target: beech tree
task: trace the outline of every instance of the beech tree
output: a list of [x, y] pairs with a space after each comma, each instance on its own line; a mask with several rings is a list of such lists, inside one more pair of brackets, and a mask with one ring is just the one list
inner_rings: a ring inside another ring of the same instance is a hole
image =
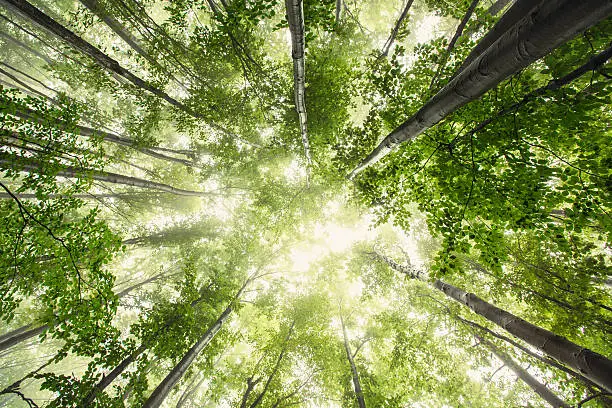
[[0, 405], [20, 407], [341, 407], [506, 407], [511, 406], [608, 407], [611, 403], [612, 341], [610, 146], [610, 3], [605, 1], [351, 0], [208, 0], [186, 1], [130, 0], [0, 0], [0, 366]]

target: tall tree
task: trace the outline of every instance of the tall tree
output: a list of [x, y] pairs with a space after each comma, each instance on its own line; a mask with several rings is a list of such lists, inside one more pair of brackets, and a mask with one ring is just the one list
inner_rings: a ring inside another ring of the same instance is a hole
[[[510, 333], [572, 368], [608, 391], [612, 390], [612, 383], [608, 375], [612, 370], [612, 361], [597, 353], [576, 344], [543, 328], [536, 326], [518, 317], [487, 302], [475, 295], [440, 280], [432, 282], [432, 286], [454, 300], [465, 305], [478, 314], [501, 327]], [[376, 257], [386, 263], [395, 270], [412, 279], [420, 279], [426, 281], [426, 277], [419, 271], [413, 268], [403, 266], [383, 255], [375, 253]]]
[[305, 99], [305, 42], [304, 31], [303, 0], [286, 0], [287, 19], [289, 23], [289, 27], [292, 41], [292, 50], [294, 85], [294, 96], [295, 106], [298, 116], [299, 126], [306, 159], [309, 167], [312, 161], [307, 129], [307, 117]]
[[366, 408], [363, 392], [359, 378], [358, 372], [354, 361], [353, 352], [352, 352], [349, 344], [349, 340], [343, 316], [340, 315], [343, 334], [343, 342], [346, 354], [351, 370], [352, 380], [356, 399], [360, 408]]
[[529, 18], [525, 17], [509, 29], [497, 40], [495, 47], [487, 48], [480, 56], [433, 97], [416, 113], [387, 136], [349, 175], [350, 179], [391, 152], [399, 144], [413, 139], [430, 127], [434, 125], [459, 108], [476, 99], [510, 75], [527, 66], [585, 29], [608, 17], [612, 12], [612, 7], [600, 2], [578, 3], [560, 0], [540, 4], [530, 12]]
[[487, 348], [510, 369], [537, 394], [551, 406], [555, 408], [568, 408], [571, 406], [558, 397], [543, 384], [530, 374], [518, 364], [507, 354], [491, 342], [481, 337], [477, 337], [478, 341], [483, 344]]

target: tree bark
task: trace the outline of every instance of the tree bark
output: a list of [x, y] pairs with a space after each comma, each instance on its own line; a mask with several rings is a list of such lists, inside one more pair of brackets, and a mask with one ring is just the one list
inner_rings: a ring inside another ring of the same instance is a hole
[[[48, 324], [41, 325], [31, 329], [32, 325], [30, 324], [21, 327], [10, 332], [0, 336], [0, 352], [4, 351], [28, 339], [39, 335], [50, 327]], [[120, 292], [116, 295], [120, 299], [127, 295], [132, 291], [136, 289], [163, 277], [165, 273], [161, 273], [143, 281], [131, 286]]]
[[[475, 295], [437, 279], [431, 285], [454, 300], [467, 306], [473, 311], [499, 326], [518, 338], [533, 346], [579, 373], [607, 391], [612, 393], [612, 361], [604, 356], [576, 344], [547, 330], [532, 324], [510, 313], [487, 302]], [[410, 268], [395, 268], [393, 263], [388, 262], [389, 258], [380, 254], [375, 254], [378, 258], [384, 261], [395, 270], [405, 274], [411, 278], [416, 279]], [[427, 282], [423, 277], [417, 279]]]
[[298, 115], [299, 125], [306, 159], [309, 167], [312, 163], [312, 161], [307, 130], [307, 116], [305, 100], [305, 63], [304, 59], [305, 51], [304, 25], [303, 6], [303, 0], [285, 0], [287, 17], [292, 41], [292, 50], [294, 85], [294, 96], [296, 111]]
[[349, 364], [350, 364], [355, 395], [359, 406], [359, 408], [366, 408], [366, 406], [363, 393], [359, 379], [358, 372], [351, 351], [346, 328], [343, 317], [344, 316], [340, 315], [344, 341], [344, 346]]
[[[186, 372], [195, 359], [210, 342], [231, 314], [233, 309], [231, 304], [224, 310], [216, 321], [203, 335], [185, 355], [181, 360], [156, 388], [144, 404], [142, 408], [156, 408], [161, 405], [171, 390]], [[237, 292], [231, 302], [238, 300], [246, 288], [257, 276], [248, 278]]]
[[512, 0], [496, 0], [487, 10], [487, 11], [491, 16], [495, 16]]
[[[122, 374], [124, 370], [142, 354], [149, 346], [149, 342], [143, 342], [135, 351], [128, 356], [107, 375], [104, 376], [88, 393], [85, 397], [81, 406], [86, 407], [90, 406], [94, 401], [97, 395], [103, 392], [118, 376]], [[165, 329], [178, 320], [177, 316], [172, 318], [168, 318], [158, 332]], [[190, 303], [192, 308], [204, 300], [202, 296]], [[123, 290], [122, 296], [126, 295]], [[136, 289], [133, 286], [130, 290]]]
[[[0, 62], [0, 64], [13, 71], [20, 74], [21, 75], [38, 84], [49, 91], [50, 91], [57, 95], [58, 91], [48, 86], [44, 83], [38, 79], [19, 69], [12, 66], [7, 63], [3, 62]], [[48, 98], [50, 97], [46, 96], [44, 97]]]
[[[114, 173], [89, 169], [81, 169], [70, 166], [64, 166], [56, 172], [56, 176], [71, 178], [89, 178], [99, 181], [161, 191], [177, 195], [190, 196], [205, 196], [209, 193], [189, 190], [179, 189], [166, 184], [151, 181], [129, 176], [126, 176]], [[0, 153], [0, 164], [11, 167], [15, 165], [16, 159], [20, 166], [20, 171], [41, 173], [41, 165], [34, 160], [22, 158], [17, 158], [12, 159], [9, 154]]]
[[148, 54], [140, 44], [137, 38], [127, 31], [120, 22], [116, 20], [113, 16], [108, 14], [99, 3], [98, 0], [79, 0], [81, 4], [82, 4], [102, 21], [116, 34], [138, 54], [140, 55], [148, 61], [157, 66], [158, 62]]
[[515, 375], [528, 385], [531, 389], [550, 405], [555, 408], [570, 408], [570, 405], [558, 397], [543, 384], [541, 383], [518, 364], [508, 355], [492, 343], [485, 339], [480, 337], [477, 337], [479, 341], [483, 344], [500, 360], [509, 368], [513, 371]]
[[188, 90], [184, 84], [176, 79], [173, 74], [167, 70], [152, 56], [146, 51], [137, 38], [133, 35], [118, 21], [101, 7], [98, 0], [79, 0], [82, 4], [94, 14], [102, 21], [118, 36], [135, 51], [135, 52], [161, 71], [171, 79], [186, 90]]
[[379, 58], [385, 57], [389, 54], [390, 49], [396, 38], [399, 31], [404, 20], [407, 16], [414, 0], [408, 0], [404, 8], [393, 29], [389, 37], [385, 43], [382, 51]]
[[503, 34], [492, 46], [488, 48], [434, 96], [416, 113], [387, 136], [347, 177], [352, 179], [367, 167], [375, 163], [396, 148], [399, 144], [411, 140], [461, 107], [474, 100], [512, 74], [534, 62], [587, 28], [612, 14], [612, 2], [597, 0], [576, 1], [572, 0], [550, 0], [537, 5], [531, 12]]
[[185, 355], [181, 360], [156, 388], [144, 404], [142, 408], [156, 408], [161, 405], [171, 390], [182, 377], [202, 350], [207, 346], [229, 317], [232, 311], [232, 306], [228, 306], [213, 325], [208, 329], [200, 339]]
[[[522, 19], [534, 8], [544, 0], [516, 0], [510, 9], [505, 12], [490, 31], [483, 37], [471, 51], [454, 75], [455, 77], [466, 67], [479, 56], [505, 33]], [[489, 14], [493, 15], [491, 9], [495, 12], [494, 4], [489, 10]], [[508, 0], [500, 0], [507, 3]], [[496, 4], [500, 2], [499, 0]]]
[[482, 130], [497, 119], [512, 112], [516, 111], [534, 99], [545, 94], [559, 89], [585, 74], [591, 72], [604, 65], [612, 56], [612, 46], [611, 46], [589, 59], [586, 63], [560, 78], [550, 80], [547, 84], [528, 93], [519, 101], [499, 111], [492, 116], [484, 120], [462, 136], [461, 139], [465, 139]]
[[46, 325], [43, 325], [30, 329], [31, 325], [26, 325], [4, 335], [0, 339], [0, 352], [4, 351], [22, 342], [31, 338], [39, 335], [45, 331], [50, 326]]
[[343, 4], [343, 0], [336, 0], [335, 20], [336, 25], [338, 25], [340, 22], [342, 12]]

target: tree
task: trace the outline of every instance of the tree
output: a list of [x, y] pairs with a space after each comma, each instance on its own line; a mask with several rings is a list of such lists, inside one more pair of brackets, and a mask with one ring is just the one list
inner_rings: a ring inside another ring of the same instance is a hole
[[309, 144], [307, 129], [307, 118], [305, 100], [305, 70], [304, 55], [305, 51], [304, 34], [304, 20], [302, 6], [302, 2], [298, 0], [286, 0], [287, 17], [292, 38], [292, 56], [293, 60], [295, 105], [298, 116], [305, 156], [309, 167], [312, 161]]
[[[531, 20], [522, 20], [503, 34], [499, 39], [495, 48], [489, 48], [448, 84], [415, 114], [385, 138], [381, 144], [349, 174], [349, 179], [353, 178], [365, 168], [381, 159], [399, 144], [413, 139], [428, 128], [437, 123], [450, 113], [478, 97], [507, 77], [545, 55], [551, 50], [572, 38], [578, 33], [605, 18], [611, 12], [606, 7], [595, 2], [590, 7], [565, 8], [564, 2], [557, 4], [545, 4], [532, 11]], [[520, 52], [528, 38], [532, 48], [527, 52]], [[483, 67], [487, 67], [487, 75], [482, 74]], [[571, 21], [571, 25], [567, 26], [561, 21]]]
[[478, 340], [483, 344], [499, 359], [508, 367], [523, 381], [533, 389], [535, 393], [536, 393], [546, 401], [553, 407], [569, 408], [570, 406], [565, 402], [560, 399], [543, 384], [541, 383], [515, 362], [511, 358], [492, 343], [485, 339], [479, 337]]
[[[534, 325], [504, 310], [498, 308], [475, 295], [437, 279], [432, 286], [456, 301], [465, 305], [477, 313], [533, 346], [539, 348], [550, 356], [560, 361], [607, 390], [612, 389], [612, 384], [610, 384], [606, 373], [610, 372], [612, 365], [612, 361], [597, 353], [579, 346], [549, 331]], [[421, 272], [407, 267], [403, 267], [392, 260], [380, 254], [375, 254], [375, 256], [385, 262], [392, 268], [404, 274], [412, 279], [426, 279], [421, 276]]]

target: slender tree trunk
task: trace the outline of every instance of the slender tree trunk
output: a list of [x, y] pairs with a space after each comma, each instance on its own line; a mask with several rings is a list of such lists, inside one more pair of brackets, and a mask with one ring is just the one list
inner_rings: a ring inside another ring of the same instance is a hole
[[30, 329], [31, 325], [27, 325], [17, 329], [12, 332], [5, 334], [0, 341], [0, 352], [4, 351], [22, 342], [31, 338], [39, 335], [50, 327], [47, 325], [43, 325]]
[[[38, 84], [49, 91], [50, 91], [57, 95], [58, 91], [48, 86], [43, 82], [36, 78], [23, 71], [8, 64], [4, 62], [0, 62], [0, 65], [2, 65], [11, 70], [21, 75]], [[48, 98], [50, 97], [46, 96], [44, 97]]]
[[[209, 193], [189, 190], [179, 189], [166, 184], [146, 180], [134, 177], [121, 175], [114, 173], [89, 169], [82, 169], [70, 166], [64, 166], [56, 172], [56, 176], [71, 178], [89, 178], [99, 181], [161, 191], [177, 195], [190, 196], [205, 196]], [[0, 164], [10, 167], [15, 165], [18, 161], [21, 171], [39, 173], [41, 172], [41, 165], [33, 160], [22, 158], [11, 158], [9, 154], [0, 153]]]
[[141, 282], [135, 284], [125, 289], [117, 294], [117, 297], [120, 299], [126, 296], [133, 291], [143, 286], [161, 279], [165, 277], [167, 275], [163, 272], [160, 273], [155, 275]]
[[335, 20], [336, 25], [338, 25], [340, 22], [342, 14], [343, 2], [343, 0], [336, 0]]
[[37, 56], [44, 61], [48, 65], [53, 65], [53, 61], [48, 57], [21, 41], [1, 31], [0, 32], [0, 37], [26, 50], [33, 55]]
[[[467, 306], [473, 311], [499, 326], [518, 338], [578, 372], [607, 391], [612, 393], [612, 361], [605, 357], [591, 350], [582, 347], [566, 339], [547, 330], [532, 324], [510, 313], [487, 302], [475, 295], [437, 279], [431, 285], [454, 300]], [[388, 262], [389, 258], [380, 254], [374, 254], [380, 259], [384, 261], [394, 269], [405, 274], [411, 278], [426, 281], [426, 279], [416, 275], [413, 268], [401, 267], [397, 268], [395, 263]]]
[[294, 84], [294, 95], [295, 105], [298, 116], [300, 130], [306, 159], [309, 167], [312, 163], [312, 161], [307, 130], [307, 116], [305, 98], [305, 64], [304, 60], [305, 50], [304, 25], [303, 6], [303, 0], [285, 0], [287, 17], [291, 34]]
[[[147, 350], [149, 346], [149, 342], [143, 342], [140, 347], [128, 356], [108, 374], [103, 377], [88, 393], [85, 397], [81, 406], [84, 407], [89, 407], [94, 401], [97, 395], [102, 393], [118, 376], [122, 374], [125, 369], [140, 356], [143, 352]], [[179, 319], [176, 317], [167, 319], [163, 326], [158, 330], [160, 331], [164, 330]], [[204, 300], [202, 296], [190, 303], [192, 308]], [[128, 293], [123, 293], [123, 297]]]
[[148, 54], [140, 44], [137, 38], [127, 31], [120, 22], [116, 20], [113, 16], [108, 14], [100, 4], [98, 0], [79, 0], [81, 4], [82, 4], [102, 21], [117, 35], [137, 53], [154, 65], [158, 65], [158, 62]]
[[466, 325], [479, 330], [503, 341], [520, 350], [530, 356], [545, 364], [555, 368], [568, 374], [583, 383], [587, 387], [602, 388], [580, 374], [562, 365], [550, 358], [538, 354], [525, 347], [519, 343], [508, 337], [495, 332], [475, 322], [463, 318], [459, 316], [453, 316], [454, 319]]
[[[24, 341], [41, 334], [43, 332], [49, 328], [48, 324], [41, 325], [33, 328], [31, 324], [20, 327], [10, 332], [0, 336], [0, 352], [4, 351]], [[164, 277], [165, 273], [160, 273], [148, 279], [133, 285], [118, 293], [117, 296], [120, 299], [124, 297], [134, 290], [147, 284], [155, 281]]]
[[[170, 96], [162, 90], [153, 86], [123, 67], [115, 60], [110, 57], [60, 24], [25, 0], [2, 0], [0, 1], [25, 16], [29, 18], [40, 26], [72, 46], [72, 47], [95, 60], [97, 64], [110, 72], [122, 77], [136, 86], [153, 94], [163, 99], [173, 106], [194, 117], [200, 119], [205, 119], [204, 116]], [[212, 126], [219, 126], [210, 124]]]
[[8, 332], [0, 336], [0, 343], [8, 339], [24, 332], [30, 329], [33, 325], [29, 324]]
[[[122, 193], [107, 193], [103, 194], [75, 194], [71, 196], [75, 198], [86, 199], [111, 198], [121, 198], [125, 199], [134, 198], [140, 198], [145, 197], [147, 193], [136, 194]], [[17, 198], [22, 199], [37, 199], [36, 194], [32, 193], [20, 193], [18, 194], [14, 194]], [[12, 199], [11, 195], [7, 193], [0, 193], [0, 199]], [[58, 194], [51, 194], [46, 197], [51, 199], [64, 197], [64, 195]], [[132, 244], [131, 240], [127, 240], [123, 243]]]
[[407, 0], [407, 2], [391, 33], [389, 37], [385, 43], [379, 58], [385, 57], [389, 54], [390, 49], [396, 38], [403, 22], [407, 16], [414, 0]]
[[48, 96], [32, 87], [15, 76], [9, 72], [4, 70], [5, 69], [0, 68], [0, 73], [9, 78], [13, 80], [18, 86], [11, 86], [11, 87], [19, 89], [23, 92], [30, 95], [34, 97], [41, 97], [49, 100], [52, 104], [56, 105], [60, 105], [57, 100], [53, 98]]
[[280, 365], [286, 353], [289, 341], [293, 333], [295, 325], [295, 320], [293, 320], [288, 332], [284, 340], [283, 347], [276, 360], [273, 370], [268, 377], [265, 384], [263, 389], [258, 395], [249, 408], [256, 408], [260, 404], [264, 397], [273, 379], [276, 375], [280, 367]]
[[[466, 263], [476, 271], [500, 281], [524, 293], [528, 293], [545, 300], [569, 311], [575, 314], [579, 313], [579, 311], [575, 306], [540, 291], [535, 290], [516, 283], [502, 275], [503, 276], [498, 276], [488, 271], [481, 265], [477, 262], [469, 258], [466, 258]], [[612, 326], [612, 321], [601, 318], [593, 318], [593, 324], [603, 330], [609, 332], [612, 330], [611, 328], [605, 326]]]
[[[221, 314], [214, 324], [213, 324], [184, 356], [181, 360], [156, 388], [146, 402], [144, 403], [143, 408], [155, 408], [160, 406], [166, 398], [168, 394], [185, 373], [196, 358], [210, 342], [231, 314], [233, 309], [231, 303]], [[256, 277], [251, 277], [245, 281], [232, 300], [232, 302], [238, 300], [246, 288]]]
[[81, 406], [84, 407], [88, 407], [92, 405], [97, 395], [103, 392], [121, 373], [147, 349], [147, 344], [142, 344], [142, 345], [122, 361], [108, 374], [103, 377], [85, 397]]
[[465, 27], [470, 19], [478, 4], [480, 0], [472, 0], [465, 14], [457, 28], [455, 33], [448, 45], [443, 55], [442, 59], [438, 65], [436, 72], [432, 78], [429, 89], [432, 90], [436, 84], [437, 81], [446, 63], [458, 40], [461, 36]]
[[[106, 142], [112, 143], [129, 147], [143, 154], [159, 159], [178, 163], [187, 166], [193, 166], [193, 162], [186, 160], [166, 155], [155, 151], [150, 148], [140, 147], [136, 146], [132, 140], [112, 133], [80, 125], [71, 125], [55, 119], [54, 124], [58, 129], [66, 129], [67, 132], [74, 133], [87, 138], [96, 137], [101, 137]], [[25, 108], [18, 108], [13, 114], [23, 119], [36, 123], [47, 124], [45, 118], [39, 117], [36, 112]]]
[[188, 386], [187, 386], [177, 402], [176, 408], [182, 408], [186, 402], [191, 399], [191, 396], [199, 389], [202, 384], [206, 379], [206, 376], [202, 375], [199, 381], [196, 375]]
[[555, 408], [570, 408], [570, 405], [565, 402], [558, 397], [543, 384], [541, 383], [518, 364], [508, 355], [492, 343], [485, 339], [480, 337], [477, 337], [481, 343], [485, 345], [491, 352], [509, 368], [513, 371], [515, 375], [528, 385], [531, 389], [550, 405]]
[[512, 74], [534, 62], [587, 28], [612, 14], [612, 2], [596, 0], [577, 1], [573, 0], [549, 0], [538, 5], [525, 17], [503, 34], [494, 45], [488, 48], [434, 96], [416, 113], [392, 132], [348, 175], [350, 180], [364, 169], [381, 159], [402, 143], [411, 140], [461, 107], [474, 100]]
[[354, 362], [353, 355], [351, 351], [347, 333], [343, 317], [341, 314], [341, 321], [343, 333], [344, 342], [344, 346], [351, 369], [352, 377], [354, 388], [355, 396], [358, 402], [359, 408], [366, 408], [366, 406], [363, 393], [359, 379], [358, 372], [356, 366]]
[[228, 306], [213, 325], [208, 329], [200, 339], [185, 355], [181, 360], [156, 388], [144, 404], [142, 408], [156, 408], [161, 405], [169, 393], [176, 384], [184, 375], [195, 359], [210, 342], [228, 318], [233, 310], [231, 306]]
[[157, 59], [150, 55], [140, 43], [138, 39], [133, 35], [118, 21], [111, 15], [107, 13], [97, 0], [79, 0], [82, 4], [100, 19], [117, 35], [137, 53], [154, 66], [186, 90], [188, 90], [183, 83], [179, 81], [167, 70], [159, 63]]

